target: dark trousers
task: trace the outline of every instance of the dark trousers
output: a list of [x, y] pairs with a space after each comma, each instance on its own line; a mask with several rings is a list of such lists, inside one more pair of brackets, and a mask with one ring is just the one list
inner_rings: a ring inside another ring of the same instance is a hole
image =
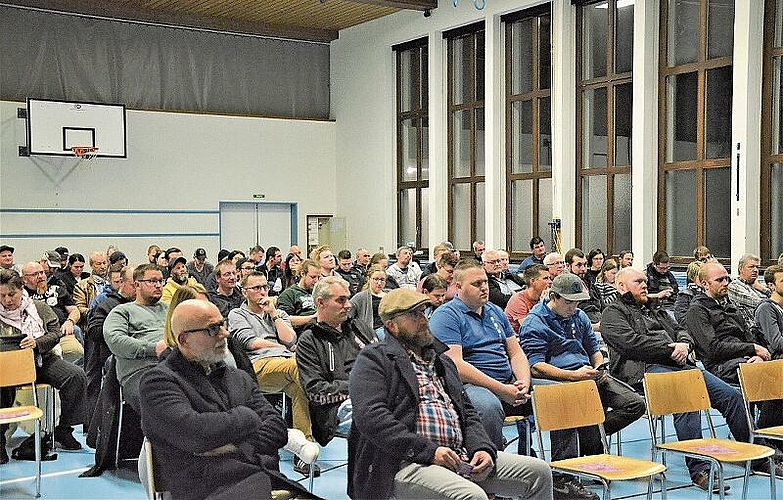
[[59, 390], [61, 405], [61, 413], [59, 427], [69, 427], [83, 423], [83, 409], [86, 384], [86, 375], [81, 368], [54, 355], [44, 357], [42, 366], [37, 368], [37, 382], [50, 384]]
[[95, 339], [88, 337], [85, 340], [85, 356], [84, 367], [86, 375], [86, 383], [85, 404], [86, 414], [89, 418], [94, 411], [100, 392], [104, 365], [111, 353], [103, 338]]

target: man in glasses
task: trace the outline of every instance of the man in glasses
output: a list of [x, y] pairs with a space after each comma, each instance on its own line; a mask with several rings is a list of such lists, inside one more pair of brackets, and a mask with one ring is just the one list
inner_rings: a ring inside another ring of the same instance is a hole
[[[269, 296], [269, 284], [265, 275], [259, 271], [252, 271], [242, 279], [242, 293], [246, 300], [240, 307], [232, 310], [228, 316], [228, 329], [230, 333], [245, 350], [253, 364], [261, 392], [272, 393], [284, 392], [292, 399], [293, 427], [301, 430], [307, 439], [312, 441], [312, 429], [307, 400], [300, 383], [298, 367], [293, 352], [297, 338], [287, 313], [276, 307], [276, 299]], [[294, 462], [294, 470], [308, 477], [310, 465], [297, 456]], [[316, 468], [314, 475], [320, 475], [320, 471]]]
[[487, 493], [529, 499], [552, 499], [552, 475], [546, 463], [538, 459], [499, 452], [489, 438], [471, 401], [464, 395], [462, 382], [453, 361], [445, 354], [447, 347], [433, 338], [424, 313], [430, 298], [413, 290], [395, 289], [386, 294], [378, 307], [387, 334], [385, 342], [368, 346], [360, 352], [350, 376], [350, 397], [354, 404], [353, 425], [349, 449], [349, 495], [354, 498], [487, 498]]
[[134, 269], [133, 276], [136, 293], [135, 301], [117, 305], [107, 315], [103, 328], [104, 338], [109, 349], [116, 358], [117, 377], [123, 390], [124, 398], [136, 412], [140, 412], [139, 385], [142, 373], [157, 364], [159, 354], [167, 347], [163, 334], [167, 308], [166, 304], [161, 302], [163, 282], [163, 274], [161, 268], [154, 264], [144, 264]]
[[145, 372], [141, 380], [142, 424], [144, 434], [152, 444], [156, 457], [156, 476], [164, 480], [163, 486], [176, 498], [200, 499], [209, 498], [270, 498], [272, 490], [283, 489], [293, 491], [298, 498], [313, 497], [300, 487], [277, 472], [267, 469], [269, 462], [276, 462], [277, 451], [287, 443], [288, 435], [284, 421], [272, 406], [263, 397], [255, 381], [242, 371], [226, 366], [223, 360], [226, 354], [228, 333], [222, 314], [216, 306], [206, 301], [191, 299], [180, 303], [172, 313], [171, 326], [178, 345], [165, 360]]

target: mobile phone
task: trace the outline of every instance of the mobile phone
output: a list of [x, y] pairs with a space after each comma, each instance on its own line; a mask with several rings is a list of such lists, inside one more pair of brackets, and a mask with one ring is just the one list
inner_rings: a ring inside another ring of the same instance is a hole
[[603, 363], [596, 367], [596, 370], [608, 370], [609, 368], [609, 361], [607, 360], [603, 362]]
[[459, 466], [457, 473], [461, 476], [469, 479], [472, 475], [473, 467], [469, 462], [466, 462], [462, 461]]

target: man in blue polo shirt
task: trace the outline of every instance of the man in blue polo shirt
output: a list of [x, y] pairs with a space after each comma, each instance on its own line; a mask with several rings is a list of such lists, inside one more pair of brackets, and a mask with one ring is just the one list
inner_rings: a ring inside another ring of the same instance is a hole
[[459, 261], [454, 270], [454, 280], [457, 290], [456, 297], [451, 301], [437, 308], [430, 320], [430, 327], [434, 336], [449, 347], [446, 354], [454, 361], [468, 397], [477, 409], [488, 435], [498, 449], [503, 449], [504, 443], [502, 431], [503, 421], [506, 415], [529, 415], [531, 411], [528, 402], [530, 398], [530, 367], [504, 312], [500, 307], [488, 302], [489, 292], [487, 275], [479, 263], [471, 258]]

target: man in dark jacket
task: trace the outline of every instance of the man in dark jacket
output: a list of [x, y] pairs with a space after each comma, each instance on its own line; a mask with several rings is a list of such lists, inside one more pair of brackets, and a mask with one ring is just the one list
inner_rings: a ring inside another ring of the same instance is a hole
[[302, 386], [308, 399], [313, 435], [317, 442], [324, 446], [337, 434], [347, 434], [350, 428], [351, 410], [348, 387], [349, 374], [361, 348], [378, 340], [371, 326], [359, 321], [347, 319], [350, 307], [348, 282], [337, 276], [329, 276], [317, 282], [312, 293], [316, 309], [316, 322], [308, 324], [305, 330], [300, 334], [295, 354]]
[[[656, 301], [649, 301], [647, 295], [647, 279], [644, 273], [629, 266], [618, 273], [615, 282], [621, 295], [620, 299], [611, 304], [604, 310], [601, 321], [603, 338], [610, 348], [610, 373], [640, 391], [644, 372], [666, 372], [690, 369], [697, 369], [687, 356], [693, 348], [692, 339], [684, 329], [673, 322]], [[749, 442], [749, 433], [741, 393], [709, 372], [704, 371], [703, 374], [712, 405], [724, 416], [736, 440]], [[702, 438], [702, 428], [699, 412], [675, 415], [674, 424], [679, 440]], [[709, 462], [686, 458], [686, 463], [693, 483], [706, 491], [709, 484]], [[719, 486], [715, 480], [713, 490]]]
[[649, 298], [655, 298], [661, 300], [665, 307], [669, 307], [673, 305], [679, 292], [679, 288], [677, 280], [671, 270], [670, 258], [667, 252], [661, 250], [654, 253], [652, 261], [647, 267], [646, 271], [647, 273]]
[[[244, 372], [227, 366], [223, 361], [226, 351], [228, 332], [219, 309], [207, 301], [192, 299], [180, 303], [172, 314], [172, 329], [177, 339], [177, 346], [165, 360], [143, 374], [140, 387], [142, 427], [154, 450], [158, 475], [174, 499], [233, 498], [270, 498], [272, 489], [280, 488], [275, 484], [286, 479], [268, 468], [267, 457], [274, 456], [287, 442], [287, 429], [281, 417], [262, 395], [255, 380]], [[291, 482], [284, 487], [295, 487]]]
[[349, 495], [353, 498], [389, 498], [393, 495], [400, 498], [487, 498], [488, 494], [539, 499], [553, 498], [551, 472], [545, 462], [535, 458], [497, 452], [464, 391], [454, 362], [443, 354], [447, 348], [432, 336], [423, 312], [430, 299], [412, 290], [398, 289], [387, 293], [378, 308], [388, 334], [385, 342], [369, 346], [360, 353], [350, 377], [350, 395], [355, 404], [353, 427], [349, 443]]
[[[704, 294], [697, 295], [692, 299], [685, 321], [688, 332], [695, 342], [697, 353], [707, 370], [727, 382], [736, 384], [738, 380], [737, 371], [738, 364], [765, 362], [771, 360], [771, 355], [766, 346], [766, 341], [758, 331], [749, 330], [740, 314], [728, 298], [728, 289], [729, 277], [725, 268], [717, 262], [707, 262], [701, 267], [698, 278]], [[760, 415], [757, 423], [758, 427], [771, 427], [783, 425], [783, 400], [764, 401], [758, 404]], [[776, 464], [776, 475], [783, 477], [783, 465], [779, 460]], [[775, 447], [781, 447], [780, 441], [773, 441], [769, 444]]]

